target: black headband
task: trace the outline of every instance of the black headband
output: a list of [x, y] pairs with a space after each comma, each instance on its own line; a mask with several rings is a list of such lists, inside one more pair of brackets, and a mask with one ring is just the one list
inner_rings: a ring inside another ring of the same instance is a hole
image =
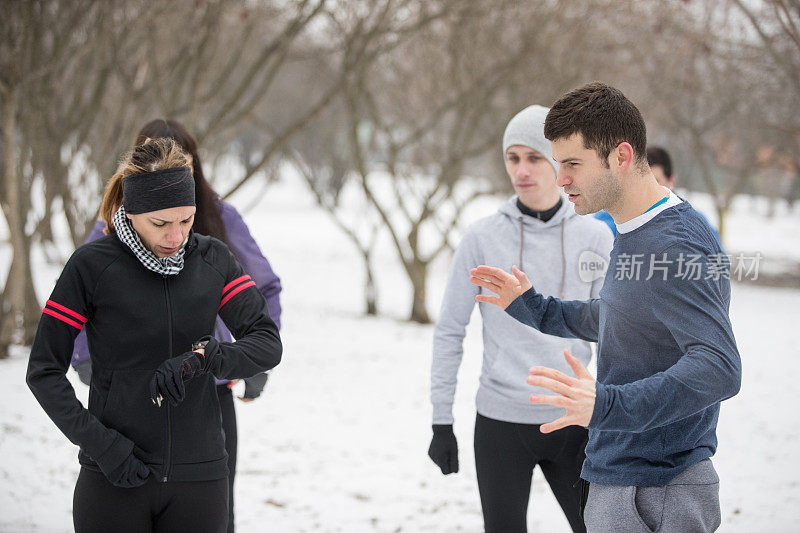
[[125, 178], [123, 182], [123, 203], [126, 213], [137, 214], [182, 206], [195, 206], [195, 184], [190, 167], [177, 167], [132, 175]]

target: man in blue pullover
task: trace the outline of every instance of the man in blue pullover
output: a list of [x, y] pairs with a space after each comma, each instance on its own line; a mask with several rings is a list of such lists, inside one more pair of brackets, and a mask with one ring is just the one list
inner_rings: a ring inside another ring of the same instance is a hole
[[598, 342], [598, 381], [565, 349], [564, 355], [575, 376], [545, 367], [532, 367], [527, 382], [556, 394], [531, 394], [530, 402], [561, 407], [565, 415], [540, 429], [546, 433], [571, 425], [587, 427], [590, 433], [581, 477], [588, 482], [584, 516], [588, 532], [713, 531], [720, 525], [719, 480], [710, 459], [717, 447], [716, 431], [720, 402], [738, 393], [741, 380], [740, 360], [728, 314], [730, 298], [729, 264], [708, 225], [689, 204], [658, 184], [646, 161], [646, 128], [637, 108], [618, 89], [596, 82], [571, 91], [558, 100], [547, 116], [544, 135], [551, 141], [553, 157], [560, 165], [557, 180], [580, 215], [604, 209], [613, 216], [618, 232], [600, 297], [584, 301], [564, 301], [539, 294], [523, 272], [512, 267], [513, 274], [485, 265], [472, 270], [470, 281], [498, 295], [477, 295], [476, 300], [497, 305], [519, 321], [552, 335]]

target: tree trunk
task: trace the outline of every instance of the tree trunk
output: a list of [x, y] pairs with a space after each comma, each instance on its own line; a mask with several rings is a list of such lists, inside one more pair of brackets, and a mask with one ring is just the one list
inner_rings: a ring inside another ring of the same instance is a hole
[[800, 197], [800, 168], [798, 168], [794, 177], [791, 184], [788, 199], [789, 208], [793, 208], [795, 203]]
[[[40, 164], [43, 169], [45, 201], [44, 213], [36, 229], [36, 233], [41, 243], [54, 245], [55, 239], [52, 225], [53, 213], [53, 205], [59, 194], [57, 187], [67, 187], [67, 176], [66, 169], [62, 169], [59, 152], [61, 147], [60, 143], [53, 140], [52, 145], [42, 144], [38, 149], [43, 152], [55, 150], [55, 154], [51, 153], [43, 154]], [[63, 202], [62, 206], [63, 212], [69, 212], [70, 203]]]
[[[8, 311], [6, 308], [5, 299], [2, 293], [0, 293], [0, 326], [6, 323], [6, 318], [8, 315]], [[0, 341], [0, 359], [6, 359], [9, 355], [9, 343], [7, 343]]]
[[25, 259], [21, 264], [20, 268], [24, 269], [25, 286], [22, 334], [22, 345], [30, 346], [33, 342], [42, 312], [41, 306], [36, 294], [30, 258], [33, 238], [34, 237], [25, 235], [24, 245]]
[[725, 230], [725, 226], [726, 218], [728, 210], [728, 206], [719, 204], [715, 207], [717, 208], [718, 222], [718, 232], [721, 242], [724, 242]]
[[26, 310], [26, 302], [32, 289], [30, 270], [29, 240], [25, 238], [24, 227], [25, 222], [21, 208], [21, 176], [18, 171], [16, 134], [17, 127], [16, 122], [17, 102], [19, 95], [19, 88], [11, 87], [6, 95], [3, 113], [4, 119], [2, 127], [5, 149], [4, 160], [5, 196], [4, 213], [9, 231], [9, 238], [12, 250], [12, 259], [2, 299], [3, 306], [0, 324], [0, 358], [8, 357], [9, 345], [28, 341], [30, 328], [25, 328]]
[[377, 316], [377, 298], [375, 285], [371, 262], [370, 251], [366, 250], [362, 250], [364, 261], [366, 278], [365, 285], [366, 315], [371, 316]]
[[427, 264], [419, 261], [415, 261], [409, 270], [409, 277], [411, 281], [413, 289], [413, 298], [410, 319], [412, 321], [424, 324], [430, 323], [430, 319], [426, 307], [426, 292], [427, 270]]
[[[31, 238], [26, 235], [25, 240], [26, 261], [12, 262], [7, 279], [25, 280], [21, 283], [24, 288], [23, 297], [22, 312], [10, 312], [10, 303], [11, 295], [15, 287], [7, 283], [4, 289], [1, 301], [5, 304], [4, 310], [9, 311], [8, 318], [14, 317], [13, 321], [15, 330], [11, 344], [30, 345], [33, 341], [41, 314], [39, 303], [35, 292], [32, 274], [30, 266], [30, 254]], [[19, 282], [15, 285], [19, 287]]]

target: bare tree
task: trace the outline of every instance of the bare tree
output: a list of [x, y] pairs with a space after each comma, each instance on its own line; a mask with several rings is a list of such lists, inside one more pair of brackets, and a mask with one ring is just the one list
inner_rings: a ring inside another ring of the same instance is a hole
[[[378, 313], [378, 297], [372, 260], [374, 249], [383, 226], [383, 222], [364, 196], [354, 191], [353, 168], [348, 144], [342, 132], [347, 130], [346, 98], [340, 97], [296, 136], [285, 154], [304, 178], [318, 204], [330, 215], [333, 221], [355, 246], [363, 262], [365, 277], [364, 293], [366, 314], [373, 315]], [[351, 82], [354, 75], [403, 44], [419, 37], [421, 31], [445, 17], [447, 6], [420, 2], [416, 0], [386, 0], [380, 3], [343, 2], [329, 12], [329, 22], [325, 36], [326, 40], [342, 43], [336, 48], [341, 51], [335, 64], [312, 64], [317, 78], [326, 76]], [[353, 209], [353, 201], [361, 205]], [[342, 196], [346, 196], [348, 201], [342, 201]]]
[[[371, 259], [378, 234], [388, 235], [412, 287], [411, 320], [429, 321], [424, 298], [429, 263], [453, 246], [463, 210], [475, 197], [509, 187], [494, 152], [507, 119], [529, 103], [551, 103], [560, 93], [597, 77], [621, 87], [643, 105], [648, 124], [682, 148], [702, 186], [714, 196], [723, 233], [726, 212], [736, 193], [765, 186], [753, 177], [766, 172], [800, 173], [800, 114], [787, 112], [800, 106], [800, 9], [795, 0], [712, 0], [707, 2], [600, 0], [579, 3], [544, 0], [483, 2], [448, 0], [301, 0], [250, 2], [235, 0], [156, 2], [148, 0], [0, 1], [4, 16], [0, 22], [0, 151], [2, 158], [0, 205], [7, 223], [12, 260], [0, 302], [0, 358], [11, 342], [30, 342], [39, 314], [30, 261], [31, 245], [52, 243], [63, 216], [72, 244], [79, 245], [94, 219], [102, 185], [139, 126], [155, 116], [171, 116], [185, 122], [200, 142], [207, 162], [235, 153], [241, 163], [216, 183], [228, 198], [256, 176], [270, 178], [282, 159], [292, 161], [306, 178], [311, 193], [352, 241], [364, 260], [368, 312], [377, 310]], [[339, 195], [356, 189], [367, 208], [362, 219], [347, 220]]]
[[[298, 165], [319, 204], [330, 213], [359, 250], [366, 264], [367, 294], [372, 294], [370, 251], [374, 238], [373, 214], [387, 231], [412, 287], [411, 320], [428, 322], [425, 292], [429, 264], [452, 246], [464, 208], [475, 198], [511, 188], [498, 163], [501, 132], [509, 117], [527, 104], [548, 102], [578, 82], [591, 80], [604, 66], [600, 58], [612, 48], [613, 40], [591, 30], [613, 10], [601, 4], [583, 7], [542, 1], [529, 3], [501, 2], [489, 6], [476, 2], [426, 2], [387, 0], [367, 8], [359, 2], [346, 2], [330, 16], [336, 34], [354, 33], [358, 38], [345, 40], [342, 67], [347, 86], [334, 115], [324, 115], [296, 138], [291, 158], [303, 157]], [[370, 209], [360, 220], [346, 220], [348, 211], [337, 202], [340, 191], [346, 190], [354, 179]], [[558, 38], [564, 25], [575, 29], [576, 37], [568, 42]], [[355, 27], [376, 29], [354, 32]]]
[[750, 26], [756, 33], [761, 46], [760, 50], [766, 51], [776, 67], [782, 71], [793, 92], [800, 93], [800, 4], [795, 0], [765, 0], [758, 2], [747, 2], [740, 0], [730, 0], [746, 18]]
[[[36, 238], [43, 242], [53, 241], [52, 217], [64, 215], [74, 245], [80, 245], [96, 214], [103, 179], [111, 175], [122, 150], [129, 145], [135, 131], [148, 117], [170, 115], [185, 121], [213, 155], [228, 151], [244, 130], [262, 134], [260, 151], [228, 194], [274, 162], [274, 156], [307, 122], [328, 105], [342, 85], [334, 78], [327, 86], [319, 86], [313, 102], [286, 99], [267, 105], [275, 80], [285, 73], [293, 54], [334, 53], [312, 37], [307, 28], [325, 12], [326, 0], [247, 4], [234, 0], [207, 2], [151, 2], [142, 0], [98, 2], [60, 2], [53, 0], [3, 3], [2, 37], [4, 45], [0, 51], [3, 139], [3, 191], [0, 199], [8, 225], [13, 258], [1, 306], [0, 356], [11, 341], [30, 343], [40, 315], [30, 269], [30, 248]], [[269, 135], [253, 126], [253, 117], [271, 121], [273, 128]], [[45, 191], [41, 208], [31, 201], [34, 190]], [[271, 110], [286, 111], [280, 121]], [[187, 30], [176, 34], [175, 27]]]
[[[41, 176], [45, 194], [43, 212], [37, 221], [35, 233], [42, 244], [54, 241], [52, 225], [54, 216], [64, 216], [72, 243], [77, 246], [82, 243], [89, 225], [93, 222], [97, 211], [97, 202], [102, 184], [92, 165], [87, 165], [86, 156], [90, 154], [89, 144], [103, 138], [116, 127], [108, 121], [108, 101], [117, 95], [110, 90], [114, 82], [111, 46], [119, 29], [126, 27], [125, 21], [115, 17], [116, 1], [91, 4], [85, 12], [73, 5], [74, 12], [67, 13], [73, 17], [80, 17], [91, 31], [85, 33], [76, 28], [63, 37], [73, 40], [74, 46], [64, 47], [62, 43], [54, 43], [54, 53], [42, 59], [63, 66], [45, 73], [35, 89], [28, 95], [30, 105], [25, 119], [20, 125], [31, 155], [31, 165]], [[115, 106], [122, 108], [130, 107], [132, 102], [118, 101]], [[112, 159], [116, 157], [116, 151], [110, 151]], [[46, 29], [41, 38], [47, 40]]]
[[346, 185], [345, 175], [348, 171], [341, 161], [326, 165], [309, 165], [298, 151], [291, 151], [291, 160], [298, 172], [302, 175], [319, 206], [328, 213], [334, 223], [356, 247], [363, 262], [364, 272], [365, 315], [378, 315], [378, 299], [373, 262], [373, 254], [382, 226], [381, 221], [374, 216], [368, 205], [364, 205], [362, 209], [354, 209], [352, 205], [342, 201], [342, 192]]
[[425, 303], [428, 267], [433, 260], [452, 245], [451, 240], [463, 210], [473, 199], [494, 191], [490, 185], [469, 186], [462, 178], [469, 175], [471, 163], [498, 145], [507, 116], [505, 86], [521, 71], [520, 66], [548, 36], [547, 27], [527, 33], [523, 26], [514, 31], [512, 22], [519, 13], [512, 4], [481, 5], [447, 2], [447, 16], [418, 32], [414, 38], [356, 70], [344, 94], [347, 119], [346, 137], [349, 147], [349, 158], [364, 195], [383, 222], [411, 284], [413, 293], [410, 319], [422, 323], [430, 321]]
[[645, 117], [650, 125], [656, 124], [661, 136], [669, 138], [684, 167], [694, 171], [682, 179], [687, 186], [703, 189], [711, 195], [716, 208], [719, 234], [724, 240], [726, 232], [726, 217], [735, 196], [745, 191], [753, 182], [759, 166], [758, 150], [766, 141], [758, 96], [761, 73], [753, 61], [742, 61], [742, 46], [735, 30], [737, 23], [726, 0], [717, 0], [694, 5], [677, 2], [647, 5], [639, 20], [648, 20], [649, 40], [638, 47], [631, 46], [639, 75], [638, 83], [634, 84], [636, 94], [644, 104]]
[[[283, 99], [279, 104], [269, 102], [278, 80], [288, 72], [295, 54], [307, 53], [311, 47], [323, 48], [308, 28], [321, 18], [327, 6], [326, 0], [301, 0], [244, 4], [235, 0], [222, 0], [217, 2], [177, 3], [159, 2], [149, 12], [147, 22], [132, 29], [129, 39], [117, 46], [116, 55], [126, 59], [120, 62], [119, 75], [135, 88], [137, 79], [146, 80], [141, 89], [132, 89], [131, 97], [145, 97], [151, 101], [150, 113], [159, 116], [171, 116], [182, 120], [206, 150], [217, 154], [226, 152], [245, 130], [251, 136], [247, 142], [261, 144], [256, 157], [248, 158], [244, 171], [222, 197], [229, 196], [270, 163], [286, 142], [310, 120], [327, 106], [340, 88], [335, 80], [316, 93], [313, 102]], [[190, 28], [186, 36], [175, 45], [174, 27]], [[270, 122], [270, 134], [254, 126], [259, 120]], [[260, 140], [252, 137], [262, 133]]]
[[800, 113], [786, 113], [787, 110], [797, 109], [800, 104], [800, 4], [795, 0], [764, 0], [760, 2], [744, 2], [740, 0], [731, 0], [755, 33], [755, 38], [745, 40], [742, 44], [743, 52], [740, 57], [740, 62], [757, 65], [763, 71], [755, 95], [764, 104], [760, 118], [761, 128], [772, 132], [771, 146], [776, 148], [775, 159], [779, 168], [786, 162], [785, 171], [793, 176], [788, 192], [787, 200], [791, 205], [800, 195]]
[[[52, 169], [60, 169], [60, 144], [47, 137], [53, 126], [50, 114], [56, 102], [65, 107], [75, 101], [63, 103], [57, 101], [59, 85], [87, 54], [86, 38], [102, 10], [88, 2], [62, 3], [44, 0], [34, 0], [30, 2], [3, 2], [0, 6], [4, 15], [0, 24], [4, 46], [0, 49], [0, 95], [2, 99], [2, 119], [3, 189], [0, 203], [7, 222], [12, 253], [12, 259], [2, 298], [0, 317], [0, 357], [5, 357], [12, 342], [30, 343], [32, 339], [40, 312], [31, 274], [30, 250], [34, 232], [29, 229], [33, 216], [32, 192], [37, 181], [54, 184]], [[52, 200], [55, 195], [47, 186], [46, 200]], [[46, 210], [51, 203], [46, 201]]]

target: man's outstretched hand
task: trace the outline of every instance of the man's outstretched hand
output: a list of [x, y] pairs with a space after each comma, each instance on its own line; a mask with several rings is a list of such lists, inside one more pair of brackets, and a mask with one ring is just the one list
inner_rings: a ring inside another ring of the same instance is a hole
[[591, 419], [594, 409], [596, 394], [596, 383], [594, 378], [582, 364], [568, 350], [564, 350], [565, 359], [577, 377], [571, 377], [557, 370], [545, 367], [532, 367], [527, 380], [528, 384], [545, 388], [557, 394], [549, 395], [531, 394], [530, 402], [536, 404], [548, 404], [566, 409], [566, 414], [552, 422], [542, 425], [540, 429], [541, 433], [549, 433], [571, 425], [587, 427]]
[[489, 296], [481, 294], [476, 296], [476, 301], [492, 304], [504, 309], [515, 299], [533, 286], [525, 274], [515, 266], [512, 267], [512, 275], [499, 268], [482, 265], [470, 270], [470, 282], [493, 292], [499, 296]]

